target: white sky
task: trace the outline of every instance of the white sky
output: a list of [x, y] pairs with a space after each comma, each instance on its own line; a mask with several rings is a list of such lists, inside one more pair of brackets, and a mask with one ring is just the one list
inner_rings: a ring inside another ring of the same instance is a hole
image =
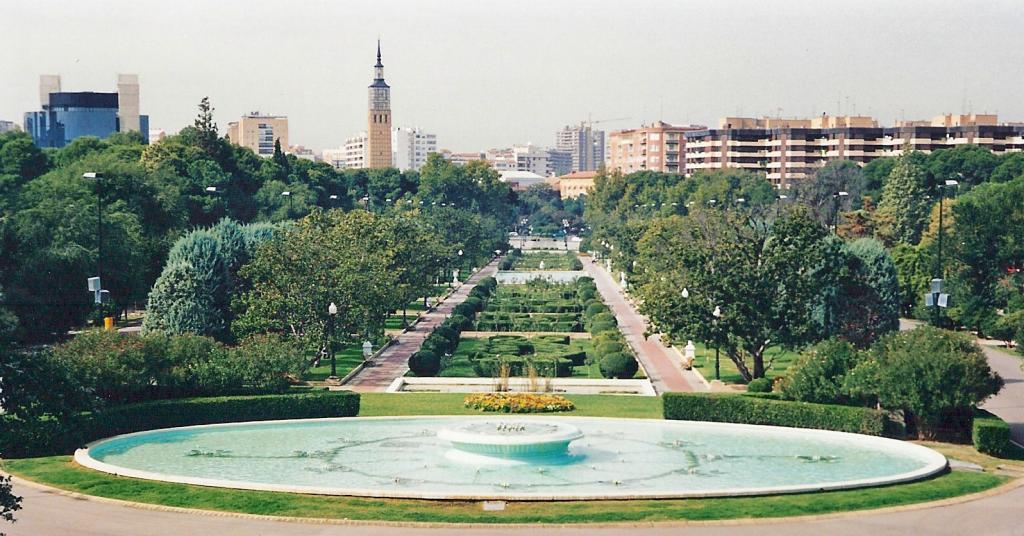
[[151, 127], [174, 131], [191, 123], [200, 97], [210, 95], [220, 127], [250, 110], [289, 115], [291, 143], [319, 149], [339, 146], [346, 137], [366, 128], [366, 86], [371, 82], [376, 38], [380, 35], [396, 126], [420, 126], [437, 134], [440, 147], [463, 151], [529, 142], [552, 146], [556, 128], [585, 119], [628, 118], [599, 125], [609, 130], [661, 119], [671, 122], [713, 124], [723, 115], [811, 115], [855, 112], [874, 115], [887, 125], [897, 118], [923, 118], [964, 109], [999, 113], [1002, 121], [1024, 121], [1024, 2], [1013, 0], [977, 2], [943, 1], [790, 1], [550, 0], [288, 1], [244, 0], [104, 1], [0, 0], [0, 118], [21, 122], [23, 112], [38, 109], [38, 75], [62, 74], [64, 91], [115, 91], [117, 72], [140, 75], [142, 113], [150, 114]]

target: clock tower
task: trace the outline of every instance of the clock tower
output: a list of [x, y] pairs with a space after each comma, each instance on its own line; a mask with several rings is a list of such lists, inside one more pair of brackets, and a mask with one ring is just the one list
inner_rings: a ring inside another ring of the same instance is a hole
[[371, 168], [383, 168], [392, 167], [392, 142], [391, 131], [392, 121], [390, 103], [390, 89], [384, 78], [383, 67], [381, 59], [380, 44], [378, 39], [377, 61], [374, 67], [375, 73], [373, 82], [369, 87], [368, 118], [368, 143], [366, 167]]

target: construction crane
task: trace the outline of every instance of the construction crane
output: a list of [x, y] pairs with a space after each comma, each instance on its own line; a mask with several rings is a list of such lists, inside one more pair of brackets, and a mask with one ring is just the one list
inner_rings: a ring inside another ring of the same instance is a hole
[[629, 117], [612, 118], [596, 120], [591, 120], [588, 114], [588, 120], [584, 122], [580, 122], [582, 127], [585, 123], [587, 126], [591, 126], [595, 124], [617, 121], [631, 120], [633, 118]]

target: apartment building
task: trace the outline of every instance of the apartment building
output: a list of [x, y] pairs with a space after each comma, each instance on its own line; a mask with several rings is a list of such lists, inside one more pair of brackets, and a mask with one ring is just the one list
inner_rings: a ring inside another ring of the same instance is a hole
[[603, 165], [605, 158], [605, 131], [593, 129], [590, 124], [581, 122], [579, 126], [566, 126], [556, 132], [556, 150], [568, 153], [571, 163], [569, 169], [565, 169], [561, 164], [557, 173], [560, 175], [572, 171], [594, 171]]
[[685, 170], [685, 149], [687, 141], [685, 133], [707, 129], [703, 126], [681, 125], [674, 125], [661, 121], [648, 125], [644, 125], [638, 128], [610, 132], [606, 156], [606, 167], [610, 170], [617, 170], [627, 174], [646, 170], [682, 174]]
[[880, 127], [875, 119], [862, 116], [819, 117], [811, 119], [785, 118], [751, 118], [729, 117], [721, 119], [717, 128], [686, 133], [685, 174], [690, 175], [702, 169], [746, 169], [764, 174], [776, 187], [787, 187], [790, 183], [808, 177], [831, 160], [850, 160], [863, 165], [877, 158], [900, 155], [908, 147], [912, 150], [927, 152], [969, 143], [981, 146], [997, 154], [1024, 150], [1023, 127], [1012, 125], [999, 125], [995, 115], [943, 115], [928, 121], [900, 121], [895, 127]]
[[435, 134], [424, 132], [418, 127], [397, 127], [392, 129], [393, 166], [403, 171], [412, 170], [418, 170], [424, 166], [429, 155], [437, 152], [437, 138]]
[[271, 157], [274, 153], [275, 143], [279, 141], [283, 152], [289, 149], [288, 120], [286, 116], [279, 116], [262, 114], [258, 111], [253, 111], [234, 122], [227, 123], [226, 137], [234, 144], [251, 149], [258, 155], [262, 157]]

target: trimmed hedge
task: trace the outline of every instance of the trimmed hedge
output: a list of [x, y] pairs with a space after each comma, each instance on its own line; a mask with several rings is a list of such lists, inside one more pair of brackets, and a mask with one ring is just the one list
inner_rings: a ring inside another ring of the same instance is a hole
[[114, 406], [99, 412], [82, 414], [67, 423], [52, 419], [30, 424], [10, 419], [3, 423], [4, 433], [0, 435], [0, 456], [8, 458], [68, 454], [90, 442], [110, 436], [154, 429], [234, 422], [339, 417], [355, 416], [359, 413], [360, 398], [358, 393], [350, 392], [308, 391], [288, 394], [175, 399]]
[[975, 413], [972, 428], [972, 439], [974, 447], [980, 452], [994, 456], [1001, 457], [1010, 453], [1011, 447], [1011, 430], [1008, 424], [998, 417], [984, 410], [978, 409]]
[[441, 360], [437, 353], [428, 349], [422, 349], [409, 356], [408, 365], [412, 372], [418, 377], [432, 377], [437, 375], [441, 368]]
[[758, 378], [750, 381], [747, 386], [747, 391], [751, 393], [770, 393], [773, 389], [772, 381], [767, 378]]
[[568, 377], [572, 376], [573, 363], [570, 359], [560, 358], [532, 358], [524, 356], [516, 357], [490, 357], [478, 359], [473, 361], [474, 372], [480, 377], [500, 377], [502, 364], [509, 366], [509, 376], [527, 376], [531, 365], [537, 375], [543, 377]]
[[663, 397], [663, 414], [666, 419], [750, 424], [831, 430], [878, 436], [883, 435], [887, 428], [885, 416], [879, 411], [867, 408], [785, 401], [734, 394], [665, 393]]
[[602, 357], [599, 363], [599, 368], [602, 375], [606, 378], [625, 379], [629, 379], [633, 378], [638, 370], [638, 364], [636, 360], [633, 356], [622, 353], [612, 353]]

